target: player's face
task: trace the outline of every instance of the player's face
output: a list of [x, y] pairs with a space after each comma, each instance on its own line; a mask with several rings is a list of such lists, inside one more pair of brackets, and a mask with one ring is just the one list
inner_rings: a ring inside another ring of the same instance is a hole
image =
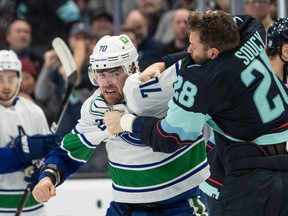
[[202, 64], [206, 62], [210, 57], [209, 55], [210, 53], [206, 46], [200, 42], [199, 36], [198, 32], [190, 32], [189, 39], [190, 44], [187, 50], [194, 62], [198, 64]]
[[128, 76], [124, 71], [122, 67], [116, 67], [118, 68], [114, 68], [108, 69], [103, 72], [97, 72], [96, 75], [96, 80], [99, 85], [99, 88], [105, 100], [108, 105], [114, 105], [123, 101], [123, 88], [126, 80]]
[[0, 74], [0, 101], [3, 102], [7, 102], [11, 100], [14, 97], [18, 87], [19, 83], [19, 78], [16, 71], [1, 71]]

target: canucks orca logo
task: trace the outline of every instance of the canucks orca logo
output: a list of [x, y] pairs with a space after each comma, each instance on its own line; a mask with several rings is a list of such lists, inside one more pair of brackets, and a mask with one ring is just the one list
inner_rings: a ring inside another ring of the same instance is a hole
[[105, 112], [109, 110], [109, 109], [103, 97], [99, 96], [98, 96], [91, 102], [89, 112], [93, 115], [99, 116], [102, 117], [104, 116]]
[[120, 137], [126, 142], [132, 145], [139, 146], [145, 146], [141, 140], [133, 136], [133, 134], [129, 132], [125, 131], [126, 132], [119, 133], [118, 136]]

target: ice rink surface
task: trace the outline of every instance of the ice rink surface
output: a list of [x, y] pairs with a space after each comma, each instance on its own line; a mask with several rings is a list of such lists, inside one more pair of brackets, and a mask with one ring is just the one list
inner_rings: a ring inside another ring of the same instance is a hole
[[52, 198], [45, 204], [46, 208], [47, 216], [104, 216], [112, 198], [112, 184], [110, 179], [72, 179], [70, 180], [66, 180], [61, 186], [57, 187], [56, 196]]

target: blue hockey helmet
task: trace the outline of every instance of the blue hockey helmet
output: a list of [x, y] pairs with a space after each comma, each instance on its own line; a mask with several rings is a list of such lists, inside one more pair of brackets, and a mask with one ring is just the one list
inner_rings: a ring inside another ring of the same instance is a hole
[[280, 18], [274, 22], [269, 28], [267, 32], [267, 44], [268, 48], [277, 50], [277, 52], [280, 52], [280, 50], [283, 44], [283, 42], [285, 39], [288, 43], [288, 18]]

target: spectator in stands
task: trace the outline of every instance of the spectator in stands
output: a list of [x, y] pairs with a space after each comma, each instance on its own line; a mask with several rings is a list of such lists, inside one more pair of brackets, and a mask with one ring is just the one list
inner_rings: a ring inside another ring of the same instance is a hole
[[63, 95], [66, 87], [65, 78], [59, 70], [60, 64], [59, 60], [55, 51], [53, 50], [49, 50], [44, 53], [44, 63], [42, 68], [37, 79], [34, 91], [35, 98], [43, 110], [46, 116], [49, 125], [51, 125], [57, 114], [58, 109]]
[[34, 90], [37, 77], [37, 71], [35, 67], [31, 61], [27, 58], [22, 58], [20, 60], [22, 64], [22, 80], [19, 93], [18, 95], [34, 101]]
[[196, 0], [166, 0], [166, 1], [168, 5], [168, 10], [174, 10], [180, 8], [190, 8], [195, 10], [198, 6], [198, 1]]
[[187, 23], [188, 23], [189, 10], [185, 9], [179, 9], [175, 10], [173, 18], [171, 23], [170, 23], [172, 31], [173, 31], [174, 35], [175, 35], [173, 40], [166, 44], [164, 44], [163, 52], [163, 56], [169, 54], [182, 51], [186, 49], [187, 48], [189, 44], [188, 31]]
[[210, 10], [222, 10], [228, 13], [230, 13], [231, 9], [230, 11], [230, 0], [209, 0], [207, 3], [207, 9]]
[[89, 4], [92, 1], [88, 0], [74, 0], [76, 4], [79, 9], [81, 18], [81, 21], [86, 23], [89, 24], [90, 20], [91, 7], [90, 9]]
[[175, 10], [178, 9], [182, 8], [186, 9], [190, 11], [198, 10], [198, 5], [197, 0], [176, 0], [178, 1], [173, 1], [172, 8], [171, 10], [167, 11], [162, 15], [158, 25], [157, 30], [154, 37], [155, 39], [160, 41], [164, 44], [168, 43], [169, 42], [174, 39], [174, 33], [171, 28], [166, 27], [169, 26], [170, 26], [174, 15]]
[[5, 33], [8, 25], [13, 21], [14, 17], [14, 8], [15, 8], [14, 4], [15, 4], [14, 2], [10, 0], [11, 1], [1, 1], [0, 8], [0, 49], [4, 49], [6, 45], [6, 42]]
[[160, 19], [164, 11], [163, 11], [161, 3], [161, 0], [137, 0], [137, 4], [136, 7], [139, 11], [145, 18], [147, 21], [148, 28], [148, 32], [147, 37], [150, 38], [148, 37], [154, 38], [155, 33], [157, 30]]
[[100, 38], [101, 38], [106, 35], [108, 35], [112, 36], [114, 33], [114, 28], [113, 24], [114, 24], [113, 16], [109, 13], [103, 10], [99, 10], [99, 9], [92, 12], [90, 22], [92, 38], [91, 43], [91, 54], [93, 48]]
[[81, 18], [79, 9], [76, 4], [73, 0], [42, 0], [40, 1], [18, 1], [15, 11], [16, 11], [16, 17], [20, 19], [24, 19], [28, 21], [33, 29], [32, 36], [32, 42], [31, 46], [34, 51], [41, 55], [47, 50], [51, 49], [51, 44], [52, 40], [56, 37], [60, 37], [64, 39], [67, 39], [71, 26], [75, 23], [79, 22]]
[[244, 9], [245, 14], [246, 14], [250, 15], [254, 17], [258, 20], [261, 21], [264, 26], [266, 33], [272, 22], [272, 20], [270, 14], [270, 0], [245, 0], [245, 4]]
[[147, 21], [143, 15], [141, 14], [139, 10], [135, 9], [129, 13], [125, 20], [125, 25], [126, 25], [134, 29], [136, 35], [138, 47], [138, 51], [139, 57], [138, 56], [140, 71], [142, 71], [149, 65], [160, 60], [162, 55], [163, 45], [162, 43], [150, 37], [149, 39], [148, 34], [148, 26]]
[[59, 124], [58, 135], [63, 136], [68, 133], [69, 133], [80, 117], [80, 110], [83, 103], [95, 90], [95, 87], [91, 83], [88, 75], [89, 57], [91, 53], [90, 51], [91, 37], [90, 27], [83, 23], [79, 23], [76, 27], [71, 29], [70, 34], [68, 39], [69, 45], [73, 53], [74, 59], [76, 64], [78, 75], [77, 81], [73, 91], [69, 99], [69, 102], [67, 108], [60, 125]]
[[276, 21], [278, 17], [277, 12], [278, 8], [277, 7], [277, 0], [270, 0], [270, 15], [272, 20], [275, 21]]
[[138, 48], [137, 39], [136, 33], [133, 28], [130, 27], [125, 25], [122, 25], [121, 29], [121, 33], [127, 35], [131, 40], [136, 49]]
[[[77, 121], [80, 116], [79, 110], [80, 110], [82, 103], [91, 93], [94, 89], [88, 77], [87, 66], [90, 52], [89, 48], [90, 42], [90, 28], [83, 23], [79, 23], [73, 26], [68, 39], [69, 45], [73, 53], [78, 72], [78, 76], [75, 87], [69, 99], [69, 102], [65, 113], [58, 129], [58, 134], [61, 136], [67, 133], [69, 133], [73, 126]], [[35, 97], [42, 106], [49, 122], [51, 124], [55, 118], [63, 95], [66, 89], [65, 83], [66, 81], [65, 73], [62, 66], [59, 69], [59, 62], [56, 53], [52, 50], [45, 52], [45, 62], [37, 81], [35, 91]]]
[[12, 21], [8, 27], [7, 28], [6, 33], [7, 49], [10, 49], [14, 51], [20, 59], [23, 58], [29, 58], [39, 72], [41, 67], [42, 67], [43, 61], [42, 55], [37, 54], [31, 49], [32, 37], [32, 30], [30, 24], [25, 20], [17, 19], [13, 21]]

